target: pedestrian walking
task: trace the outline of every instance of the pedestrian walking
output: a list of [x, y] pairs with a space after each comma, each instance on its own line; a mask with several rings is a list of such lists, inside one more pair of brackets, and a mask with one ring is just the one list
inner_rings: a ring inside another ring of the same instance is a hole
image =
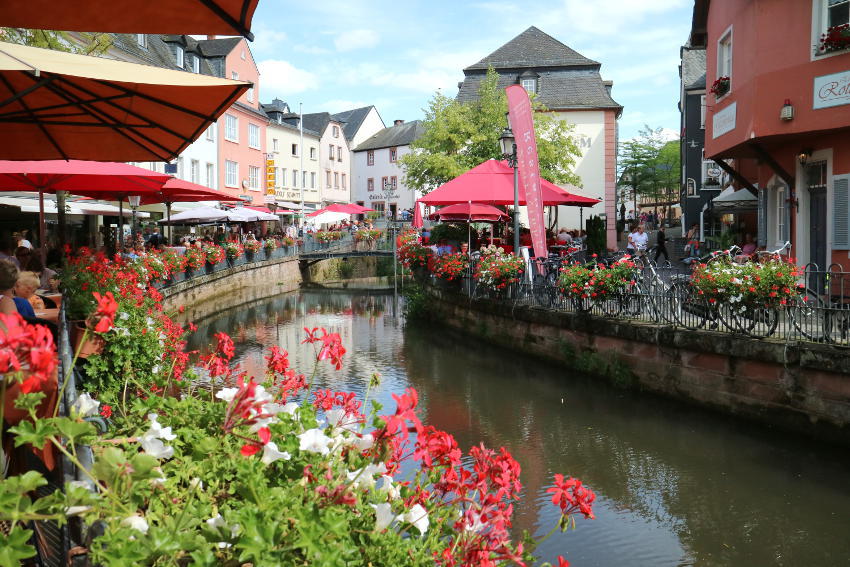
[[663, 254], [665, 258], [665, 261], [669, 261], [669, 256], [666, 247], [666, 243], [667, 239], [663, 227], [660, 227], [657, 233], [656, 244], [656, 251], [654, 261], [657, 265], [660, 255]]

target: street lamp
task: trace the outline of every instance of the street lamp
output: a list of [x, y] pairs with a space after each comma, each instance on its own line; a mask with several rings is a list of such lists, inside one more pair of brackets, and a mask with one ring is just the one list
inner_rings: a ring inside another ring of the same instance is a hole
[[507, 160], [509, 166], [513, 168], [514, 172], [514, 212], [513, 216], [514, 232], [514, 254], [519, 256], [519, 224], [518, 209], [519, 205], [518, 192], [518, 171], [517, 148], [514, 136], [510, 127], [506, 127], [501, 135], [499, 139], [502, 151], [503, 158]]

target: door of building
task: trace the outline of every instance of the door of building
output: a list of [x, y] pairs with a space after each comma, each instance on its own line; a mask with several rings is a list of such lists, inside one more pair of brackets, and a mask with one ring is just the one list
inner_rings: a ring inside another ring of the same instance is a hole
[[827, 186], [826, 161], [810, 163], [806, 169], [806, 178], [809, 195], [809, 228], [810, 232], [809, 249], [809, 262], [817, 265], [819, 270], [827, 270]]
[[389, 204], [390, 210], [390, 219], [395, 220], [397, 217], [397, 204], [395, 203], [391, 203]]

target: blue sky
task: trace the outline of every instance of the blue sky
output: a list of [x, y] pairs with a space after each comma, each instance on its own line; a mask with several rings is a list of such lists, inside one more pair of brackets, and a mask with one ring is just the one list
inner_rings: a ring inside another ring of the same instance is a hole
[[253, 21], [255, 40], [251, 47], [261, 71], [260, 89], [263, 103], [279, 96], [295, 110], [302, 101], [305, 112], [336, 111], [374, 104], [388, 126], [395, 119], [413, 120], [424, 117], [422, 110], [437, 89], [454, 97], [465, 66], [470, 66], [533, 24], [585, 56], [601, 62], [603, 78], [614, 81], [613, 97], [626, 108], [620, 122], [620, 140], [633, 137], [644, 124], [678, 132], [678, 50], [688, 37], [693, 2], [689, 0], [529, 0], [522, 2], [456, 0], [452, 1], [315, 0], [311, 2], [284, 0], [261, 0]]

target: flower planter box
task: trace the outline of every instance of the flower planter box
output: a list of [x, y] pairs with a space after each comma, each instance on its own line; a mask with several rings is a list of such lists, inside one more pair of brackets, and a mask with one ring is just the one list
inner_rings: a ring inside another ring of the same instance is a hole
[[[93, 355], [101, 354], [105, 345], [105, 340], [101, 337], [90, 331], [86, 337], [86, 322], [78, 320], [70, 322], [70, 341], [74, 353], [79, 352], [79, 358], [86, 358]], [[85, 342], [83, 339], [85, 335]]]

